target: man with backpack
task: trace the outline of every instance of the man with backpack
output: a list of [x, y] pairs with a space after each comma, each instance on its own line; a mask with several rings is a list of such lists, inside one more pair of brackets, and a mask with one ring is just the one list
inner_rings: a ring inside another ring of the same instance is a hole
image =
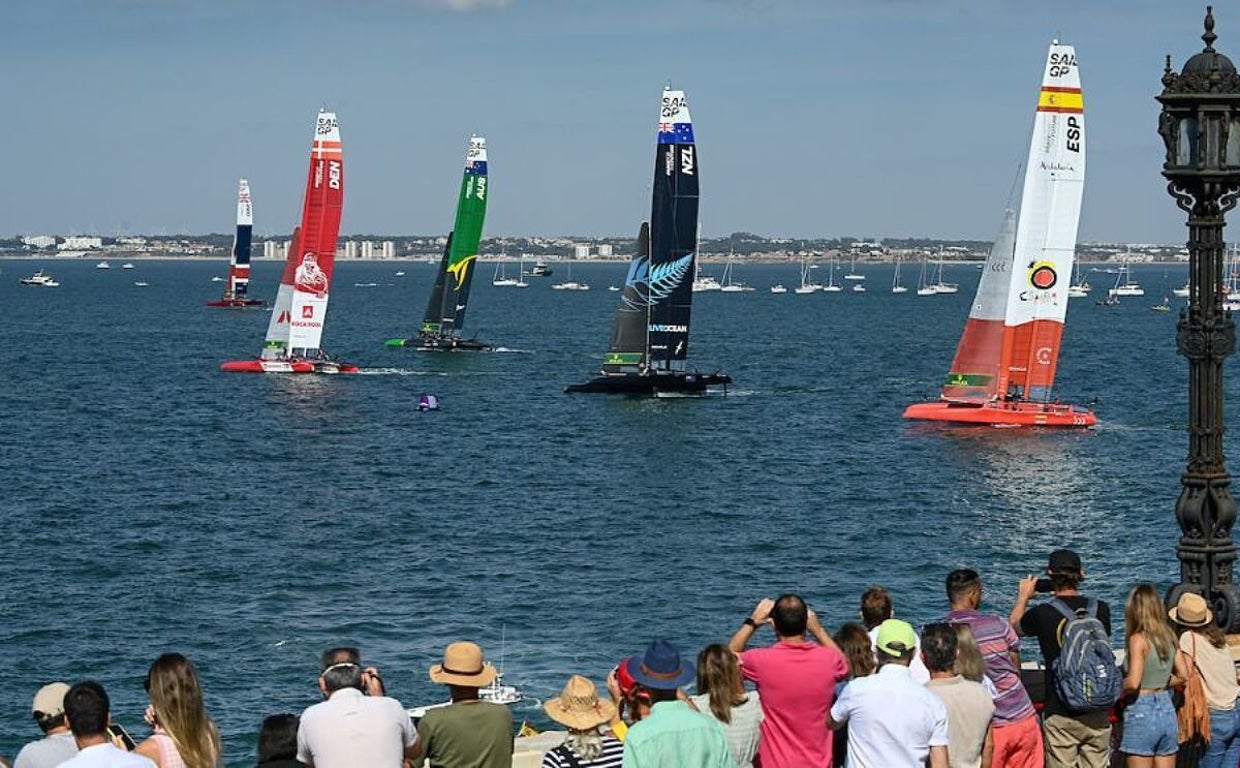
[[[1121, 681], [1110, 645], [1110, 609], [1106, 602], [1082, 595], [1078, 588], [1084, 576], [1079, 556], [1070, 550], [1059, 549], [1050, 554], [1047, 570], [1048, 580], [1030, 576], [1020, 582], [1017, 601], [1008, 620], [1019, 635], [1037, 637], [1044, 662], [1045, 702], [1043, 713], [1043, 729], [1046, 752], [1046, 768], [1105, 768], [1109, 765], [1111, 729], [1108, 711], [1119, 695]], [[1027, 609], [1030, 600], [1038, 591], [1048, 591], [1052, 592], [1050, 599]]]

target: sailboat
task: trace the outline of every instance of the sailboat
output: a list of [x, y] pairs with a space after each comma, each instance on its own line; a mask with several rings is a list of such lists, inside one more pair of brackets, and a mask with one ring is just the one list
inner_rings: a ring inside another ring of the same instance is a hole
[[586, 291], [590, 290], [590, 286], [586, 283], [573, 280], [571, 274], [572, 262], [568, 261], [566, 269], [566, 280], [552, 285], [552, 290], [582, 291]]
[[944, 261], [940, 258], [937, 265], [937, 275], [936, 282], [931, 285], [935, 294], [954, 294], [958, 292], [959, 288], [958, 284], [945, 282], [943, 276]]
[[843, 276], [843, 279], [847, 281], [865, 281], [866, 275], [856, 272], [856, 262], [855, 251], [850, 262], [850, 268], [848, 273]]
[[928, 275], [929, 271], [928, 262], [928, 258], [924, 258], [919, 276], [919, 281], [918, 288], [916, 292], [917, 296], [933, 296], [939, 294], [933, 285], [928, 282]]
[[1117, 276], [1116, 282], [1110, 293], [1115, 296], [1144, 296], [1146, 291], [1136, 282], [1132, 279], [1127, 261], [1121, 263]]
[[1080, 274], [1080, 264], [1078, 261], [1074, 266], [1074, 278], [1072, 283], [1068, 289], [1068, 298], [1084, 298], [1088, 296], [1092, 289], [1088, 281], [1083, 279]]
[[725, 266], [723, 274], [723, 281], [720, 291], [727, 293], [750, 292], [755, 289], [742, 281], [733, 281], [733, 262], [730, 258]]
[[516, 287], [520, 281], [516, 278], [511, 278], [506, 275], [506, 266], [505, 261], [501, 260], [496, 262], [496, 268], [493, 276], [492, 285], [498, 287]]
[[908, 288], [902, 285], [900, 281], [900, 262], [898, 258], [895, 261], [895, 265], [893, 277], [893, 282], [891, 292], [894, 294], [902, 294], [908, 292]]
[[659, 117], [650, 220], [640, 226], [637, 251], [631, 261], [615, 318], [608, 351], [600, 375], [584, 383], [567, 386], [565, 392], [644, 395], [705, 393], [708, 388], [730, 385], [732, 378], [720, 372], [706, 373], [688, 370], [687, 363], [699, 198], [699, 163], [689, 110], [683, 91], [664, 89]]
[[829, 273], [828, 283], [822, 287], [823, 291], [828, 293], [839, 292], [843, 292], [843, 287], [835, 282], [834, 278], [837, 262], [832, 260]]
[[317, 114], [300, 226], [295, 228], [260, 359], [224, 362], [220, 368], [225, 371], [267, 373], [358, 373], [358, 366], [332, 360], [321, 347], [321, 343], [343, 207], [344, 181], [342, 144], [336, 113], [321, 111]]
[[1088, 427], [1096, 423], [1094, 412], [1050, 399], [1067, 307], [1066, 280], [1072, 271], [1085, 169], [1083, 102], [1074, 48], [1053, 41], [1047, 56], [1025, 174], [1019, 218], [1009, 209], [985, 265], [970, 313], [939, 400], [908, 406], [904, 418], [1004, 426]]
[[230, 265], [227, 285], [221, 299], [207, 302], [207, 306], [232, 308], [263, 307], [266, 302], [260, 299], [253, 299], [248, 296], [251, 252], [251, 240], [253, 217], [251, 195], [247, 179], [239, 179], [236, 218], [236, 228], [230, 260]]
[[811, 294], [823, 290], [823, 286], [815, 281], [811, 279], [812, 267], [807, 256], [802, 261], [800, 273], [801, 277], [800, 286], [794, 289], [795, 294]]
[[486, 138], [474, 136], [470, 138], [458, 199], [454, 227], [448, 236], [421, 326], [417, 337], [388, 339], [386, 346], [411, 346], [420, 351], [491, 351], [494, 346], [476, 339], [464, 339], [459, 335], [466, 313], [487, 206], [488, 180]]
[[702, 271], [698, 263], [696, 267], [695, 277], [692, 286], [692, 292], [699, 292], [720, 291], [723, 287], [715, 277]]

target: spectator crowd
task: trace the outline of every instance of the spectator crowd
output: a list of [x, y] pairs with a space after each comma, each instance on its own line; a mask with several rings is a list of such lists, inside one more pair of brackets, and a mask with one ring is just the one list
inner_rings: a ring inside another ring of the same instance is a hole
[[[543, 703], [547, 716], [566, 730], [564, 739], [541, 756], [541, 768], [923, 768], [1108, 768], [1116, 749], [1128, 768], [1174, 768], [1178, 755], [1189, 749], [1203, 768], [1240, 767], [1240, 686], [1230, 650], [1204, 598], [1186, 592], [1169, 612], [1152, 584], [1135, 585], [1125, 602], [1125, 665], [1119, 667], [1111, 647], [1111, 609], [1105, 601], [1080, 592], [1085, 573], [1076, 553], [1059, 549], [1050, 555], [1045, 576], [1021, 580], [1012, 612], [1006, 617], [981, 611], [985, 586], [978, 572], [959, 568], [946, 576], [943, 614], [917, 628], [896, 616], [888, 590], [874, 586], [862, 593], [858, 619], [829, 634], [804, 599], [794, 594], [760, 600], [726, 643], [708, 645], [691, 660], [662, 638], [612, 668], [602, 689], [583, 674], [569, 677], [558, 696]], [[450, 643], [428, 677], [447, 688], [448, 704], [428, 708], [415, 724], [402, 703], [388, 695], [378, 669], [365, 664], [356, 648], [330, 648], [320, 659], [318, 685], [324, 699], [302, 712], [270, 715], [261, 724], [256, 764], [268, 768], [403, 768], [428, 764], [434, 768], [507, 768], [513, 765], [514, 723], [508, 707], [484, 700], [481, 693], [498, 675], [475, 642]], [[110, 719], [108, 694], [98, 682], [49, 683], [35, 693], [31, 712], [43, 736], [21, 748], [12, 767], [214, 768], [223, 764], [220, 735], [207, 713], [195, 668], [187, 657], [170, 652], [156, 659], [146, 675], [148, 737], [137, 743]], [[1040, 679], [1021, 675], [1020, 636], [1036, 637], [1043, 663]], [[768, 626], [775, 639], [755, 646], [755, 637]]]

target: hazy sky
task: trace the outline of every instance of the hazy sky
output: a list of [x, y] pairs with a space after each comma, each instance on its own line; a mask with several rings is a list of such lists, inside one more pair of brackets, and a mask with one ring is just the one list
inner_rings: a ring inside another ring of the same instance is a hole
[[[742, 231], [791, 236], [992, 238], [1027, 147], [1046, 49], [1052, 37], [1076, 46], [1085, 96], [1089, 155], [1080, 240], [1182, 243], [1185, 218], [1163, 189], [1156, 103], [1165, 52], [1177, 67], [1200, 48], [1204, 3], [1155, 0], [508, 0], [1, 0], [9, 162], [0, 179], [0, 234], [227, 232], [232, 226], [236, 177], [248, 176], [253, 190], [257, 231], [263, 235], [289, 232], [299, 212], [314, 114], [324, 105], [339, 112], [346, 162], [345, 234], [443, 233], [450, 225], [468, 138], [474, 132], [487, 137], [492, 190], [486, 234], [632, 235], [648, 213], [658, 99], [667, 81], [687, 91], [701, 156], [703, 235]], [[1240, 59], [1240, 7], [1218, 8], [1218, 49]]]

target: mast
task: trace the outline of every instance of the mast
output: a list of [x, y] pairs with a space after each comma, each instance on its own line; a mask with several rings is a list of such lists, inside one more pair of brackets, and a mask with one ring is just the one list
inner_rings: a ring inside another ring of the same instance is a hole
[[239, 182], [235, 236], [230, 258], [229, 280], [224, 299], [243, 299], [247, 297], [250, 272], [251, 246], [253, 217], [251, 195], [247, 179], [241, 178]]
[[462, 177], [454, 227], [437, 277], [436, 290], [439, 290], [439, 280], [443, 281], [438, 307], [428, 307], [428, 314], [424, 321], [421, 333], [456, 338], [463, 324], [485, 218], [488, 192], [488, 164], [485, 138], [475, 136], [470, 139], [465, 167]]
[[664, 89], [660, 107], [650, 223], [650, 271], [648, 296], [649, 302], [647, 355], [648, 365], [657, 370], [684, 370], [688, 347], [692, 294], [690, 277], [693, 273], [696, 260], [695, 240], [698, 217], [699, 167], [690, 114], [683, 90]]

